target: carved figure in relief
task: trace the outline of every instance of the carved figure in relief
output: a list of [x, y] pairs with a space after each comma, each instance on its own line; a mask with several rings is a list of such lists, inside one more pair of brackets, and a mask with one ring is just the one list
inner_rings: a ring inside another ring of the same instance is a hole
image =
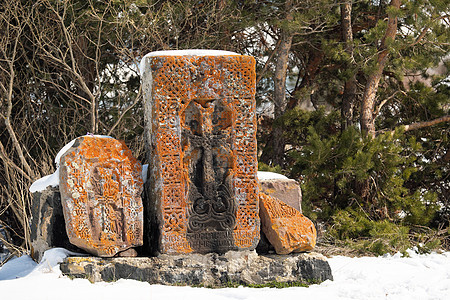
[[118, 192], [123, 190], [121, 181], [121, 177], [117, 169], [111, 166], [94, 164], [91, 174], [90, 182], [93, 188], [87, 192], [90, 200], [86, 203], [89, 205], [89, 216], [91, 220], [92, 232], [93, 239], [101, 240], [120, 241], [125, 242], [124, 237], [122, 224], [125, 217], [123, 211], [123, 199], [121, 193]]

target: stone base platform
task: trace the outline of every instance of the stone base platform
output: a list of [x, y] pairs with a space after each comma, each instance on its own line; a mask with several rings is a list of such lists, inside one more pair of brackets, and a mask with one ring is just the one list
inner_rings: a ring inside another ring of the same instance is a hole
[[234, 283], [245, 285], [266, 284], [277, 282], [292, 283], [296, 282], [305, 283], [319, 283], [328, 279], [333, 280], [330, 267], [325, 257], [317, 253], [300, 253], [285, 255], [259, 255], [254, 251], [231, 251], [221, 255], [214, 253], [204, 255], [200, 254], [172, 255], [161, 255], [157, 257], [140, 257], [128, 258], [124, 257], [112, 258], [86, 257], [67, 257], [60, 267], [63, 274], [78, 278], [87, 278], [93, 282], [106, 281], [114, 281], [120, 279], [131, 279], [148, 282], [152, 284], [204, 286], [211, 287], [222, 287]]

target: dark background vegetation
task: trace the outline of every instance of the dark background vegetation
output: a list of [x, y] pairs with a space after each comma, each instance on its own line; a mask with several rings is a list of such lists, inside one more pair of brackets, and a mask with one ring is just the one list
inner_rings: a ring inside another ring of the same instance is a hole
[[328, 0], [245, 1], [217, 0], [205, 1], [97, 0], [5, 0], [0, 5], [0, 240], [11, 252], [18, 254], [29, 250], [30, 186], [33, 181], [55, 171], [54, 156], [65, 143], [85, 133], [106, 134], [124, 140], [138, 158], [145, 164], [143, 132], [142, 95], [138, 68], [140, 60], [147, 52], [158, 50], [200, 48], [229, 50], [256, 57], [257, 63], [257, 99], [259, 107], [259, 128], [258, 133], [260, 169], [281, 172], [300, 182], [304, 193], [303, 204], [305, 214], [314, 220], [319, 230], [320, 246], [381, 254], [416, 246], [423, 251], [449, 247], [450, 189], [449, 176], [449, 102], [450, 90], [449, 73], [450, 13], [448, 0]]

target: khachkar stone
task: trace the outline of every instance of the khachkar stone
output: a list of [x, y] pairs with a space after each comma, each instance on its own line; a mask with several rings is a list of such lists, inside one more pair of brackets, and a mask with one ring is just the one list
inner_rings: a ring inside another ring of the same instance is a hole
[[256, 130], [255, 97], [255, 62], [252, 57], [221, 51], [190, 50], [157, 52], [151, 53], [143, 58], [143, 82], [145, 97], [145, 115], [149, 163], [149, 183], [146, 189], [149, 197], [150, 239], [157, 242], [151, 251], [163, 253], [191, 253], [224, 252], [234, 250], [255, 249], [259, 239], [259, 233]]
[[317, 235], [315, 227], [311, 220], [310, 220], [294, 208], [283, 202], [271, 196], [261, 193], [259, 195], [262, 230], [269, 241], [274, 247], [277, 254], [288, 254], [292, 252], [299, 252], [310, 251], [315, 247]]
[[143, 237], [143, 209], [141, 195], [143, 189], [142, 172], [142, 165], [132, 156], [131, 152], [123, 142], [112, 138], [91, 136], [85, 136], [77, 139], [71, 148], [62, 155], [60, 163], [60, 189], [67, 234], [71, 243], [95, 255], [106, 257], [111, 257], [131, 247], [142, 245]]

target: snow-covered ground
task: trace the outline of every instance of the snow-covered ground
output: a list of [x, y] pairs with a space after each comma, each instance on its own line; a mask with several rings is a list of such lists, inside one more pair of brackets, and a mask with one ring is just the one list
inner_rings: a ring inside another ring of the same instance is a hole
[[53, 249], [46, 252], [42, 261], [39, 265], [32, 261], [30, 257], [24, 256], [12, 260], [0, 268], [0, 299], [99, 299], [180, 299], [184, 300], [223, 299], [328, 299], [450, 299], [450, 252], [439, 254], [418, 255], [413, 251], [409, 251], [410, 257], [403, 257], [399, 254], [380, 257], [368, 257], [352, 258], [341, 256], [331, 257], [329, 261], [333, 272], [334, 281], [326, 281], [319, 285], [313, 285], [309, 287], [298, 287], [281, 289], [269, 288], [244, 288], [246, 287], [215, 289], [150, 285], [144, 282], [123, 279], [113, 283], [91, 283], [86, 279], [76, 279], [72, 280], [62, 275], [58, 264], [70, 253], [63, 249]]

